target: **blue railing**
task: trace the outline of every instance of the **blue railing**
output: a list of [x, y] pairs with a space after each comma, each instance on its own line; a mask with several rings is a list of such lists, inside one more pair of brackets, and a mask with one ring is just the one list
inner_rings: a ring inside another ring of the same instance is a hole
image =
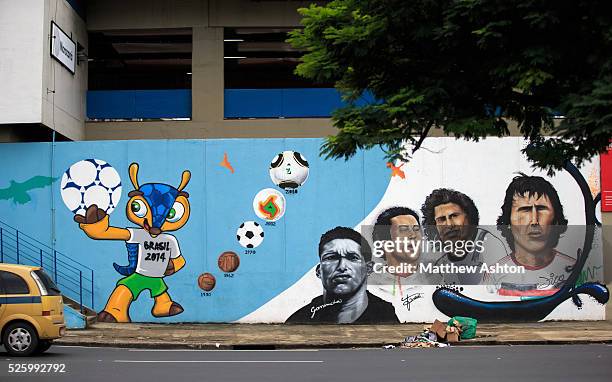
[[92, 269], [55, 250], [41, 242], [0, 221], [0, 262], [9, 263], [40, 266], [50, 275], [65, 296], [79, 303], [81, 311], [86, 307], [94, 308], [94, 273]]
[[[284, 89], [226, 89], [224, 95], [224, 117], [229, 119], [242, 118], [306, 118], [329, 117], [333, 111], [345, 105], [339, 92], [333, 88], [288, 88]], [[357, 102], [358, 105], [373, 102], [373, 97], [367, 95]]]
[[191, 90], [185, 89], [173, 89], [169, 90], [125, 90], [87, 91], [87, 118], [92, 119], [151, 119], [174, 118], [191, 118]]

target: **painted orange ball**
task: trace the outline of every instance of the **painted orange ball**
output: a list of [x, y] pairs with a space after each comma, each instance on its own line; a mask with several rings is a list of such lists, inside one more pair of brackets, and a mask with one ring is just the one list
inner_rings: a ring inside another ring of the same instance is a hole
[[216, 284], [216, 280], [214, 276], [210, 273], [202, 273], [198, 278], [198, 284], [201, 289], [205, 291], [210, 291], [214, 288]]
[[218, 259], [218, 265], [220, 269], [224, 272], [229, 273], [236, 271], [240, 264], [240, 259], [238, 255], [234, 252], [230, 251], [226, 251], [221, 254]]

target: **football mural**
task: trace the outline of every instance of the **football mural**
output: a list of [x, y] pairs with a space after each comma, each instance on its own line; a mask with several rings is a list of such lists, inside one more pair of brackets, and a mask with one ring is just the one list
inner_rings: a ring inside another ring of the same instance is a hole
[[[128, 193], [129, 198], [126, 208], [127, 218], [137, 227], [121, 228], [110, 226], [109, 216], [120, 196], [121, 188], [117, 172], [103, 160], [85, 160], [72, 165], [66, 172], [62, 181], [62, 197], [69, 208], [75, 205], [66, 202], [73, 195], [67, 191], [75, 183], [82, 195], [78, 209], [70, 209], [75, 213], [74, 220], [88, 237], [97, 240], [125, 240], [128, 257], [128, 265], [121, 266], [113, 263], [115, 270], [124, 277], [118, 281], [104, 308], [97, 316], [98, 322], [130, 322], [130, 305], [144, 291], [148, 291], [155, 302], [150, 313], [156, 317], [174, 316], [183, 312], [182, 306], [170, 297], [164, 278], [175, 273], [185, 266], [185, 259], [180, 251], [177, 239], [167, 232], [178, 230], [186, 224], [190, 215], [189, 194], [183, 190], [189, 182], [192, 173], [186, 170], [182, 174], [182, 179], [177, 188], [163, 183], [153, 183], [139, 184], [138, 177], [139, 164], [133, 162], [129, 167], [129, 176], [134, 189]], [[118, 196], [113, 197], [118, 190]]]
[[[28, 204], [0, 199], [0, 221], [52, 246], [93, 271], [92, 306], [101, 322], [197, 322], [336, 323], [340, 324], [426, 322], [447, 316], [470, 316], [482, 321], [603, 320], [610, 291], [604, 286], [598, 157], [578, 168], [570, 163], [552, 176], [531, 167], [521, 152], [525, 142], [522, 138], [488, 138], [476, 143], [449, 138], [427, 138], [409, 163], [389, 163], [381, 150], [360, 151], [348, 161], [325, 160], [318, 156], [321, 139], [304, 139], [133, 141], [57, 143], [52, 159], [47, 144], [0, 144], [0, 164], [3, 179], [24, 179], [34, 174], [62, 181], [28, 191]], [[33, 225], [32, 220], [52, 223]]]

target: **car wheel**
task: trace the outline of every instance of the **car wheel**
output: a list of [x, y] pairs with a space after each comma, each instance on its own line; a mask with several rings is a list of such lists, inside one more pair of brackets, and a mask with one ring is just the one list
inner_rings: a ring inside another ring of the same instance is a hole
[[4, 346], [8, 353], [13, 356], [29, 356], [36, 350], [39, 344], [38, 334], [33, 326], [24, 322], [18, 322], [9, 325], [4, 332], [3, 341]]
[[35, 353], [38, 354], [44, 353], [46, 351], [51, 347], [52, 343], [52, 341], [50, 340], [39, 340], [39, 343], [37, 348], [36, 349]]

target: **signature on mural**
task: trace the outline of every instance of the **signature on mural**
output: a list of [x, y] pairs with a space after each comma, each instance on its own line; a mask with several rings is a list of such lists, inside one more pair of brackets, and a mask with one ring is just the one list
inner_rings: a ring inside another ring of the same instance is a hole
[[314, 318], [314, 317], [317, 312], [318, 311], [322, 309], [333, 305], [340, 304], [342, 303], [342, 299], [337, 299], [328, 303], [325, 303], [321, 305], [311, 307], [311, 313], [312, 311], [311, 319]]
[[425, 297], [423, 293], [415, 293], [402, 298], [402, 302], [405, 307], [406, 305], [407, 310], [410, 311], [411, 305], [411, 303], [418, 299]]
[[551, 273], [545, 276], [539, 276], [539, 277], [542, 281], [537, 285], [538, 289], [555, 288], [556, 288], [565, 281], [565, 275], [563, 274], [558, 275], [554, 273]]
[[31, 201], [30, 191], [47, 187], [57, 180], [57, 178], [42, 176], [34, 176], [23, 182], [17, 182], [14, 180], [10, 180], [10, 185], [6, 188], [0, 189], [0, 200], [12, 200], [14, 204], [25, 204]]

